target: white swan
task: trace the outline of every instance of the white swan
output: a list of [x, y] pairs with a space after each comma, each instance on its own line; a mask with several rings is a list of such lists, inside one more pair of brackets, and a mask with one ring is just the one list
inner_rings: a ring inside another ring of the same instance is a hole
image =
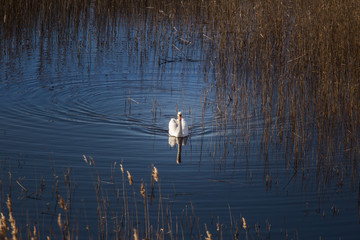
[[180, 112], [178, 112], [178, 119], [176, 119], [172, 118], [169, 123], [169, 134], [170, 136], [179, 137], [184, 137], [188, 136], [188, 126], [186, 122], [182, 117], [182, 113]]

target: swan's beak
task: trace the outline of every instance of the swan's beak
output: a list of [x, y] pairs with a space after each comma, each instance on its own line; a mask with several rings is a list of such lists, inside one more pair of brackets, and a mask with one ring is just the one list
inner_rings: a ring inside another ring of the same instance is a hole
[[180, 115], [178, 116], [179, 120], [181, 120], [181, 116]]

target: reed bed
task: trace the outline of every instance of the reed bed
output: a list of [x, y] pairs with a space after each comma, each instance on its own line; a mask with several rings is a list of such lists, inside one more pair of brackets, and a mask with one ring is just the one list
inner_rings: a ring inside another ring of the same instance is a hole
[[[192, 64], [198, 64], [205, 80], [213, 87], [204, 90], [201, 113], [203, 132], [205, 111], [212, 111], [215, 117], [215, 128], [218, 133], [216, 141], [210, 143], [212, 156], [217, 156], [218, 165], [221, 170], [230, 152], [234, 155], [234, 166], [243, 151], [247, 157], [251, 154], [252, 139], [260, 133], [261, 139], [260, 147], [264, 155], [264, 175], [267, 184], [271, 185], [270, 154], [279, 157], [287, 168], [306, 177], [309, 171], [315, 169], [316, 182], [322, 187], [332, 180], [342, 185], [345, 177], [349, 177], [354, 185], [358, 184], [360, 148], [360, 2], [356, 0], [335, 1], [319, 0], [312, 1], [302, 0], [291, 1], [279, 0], [180, 1], [80, 0], [60, 0], [16, 1], [0, 0], [0, 61], [19, 51], [35, 48], [39, 45], [43, 48], [80, 48], [95, 45], [100, 49], [113, 47], [124, 34], [128, 42], [129, 56], [139, 63], [151, 60], [160, 73], [174, 63], [183, 63], [183, 69]], [[96, 168], [94, 159], [84, 156], [89, 169], [97, 201], [97, 230], [86, 227], [89, 238], [180, 239], [192, 238], [201, 239], [223, 239], [224, 226], [219, 222], [214, 226], [200, 222], [192, 205], [184, 210], [181, 216], [174, 216], [161, 195], [161, 176], [155, 167], [150, 170], [151, 182], [132, 178], [131, 171], [118, 164], [112, 166], [110, 184], [104, 182]], [[26, 238], [36, 239], [75, 238], [80, 230], [72, 209], [75, 185], [68, 169], [60, 182], [58, 175], [54, 174], [54, 194], [51, 215], [56, 217], [56, 226], [51, 225], [48, 230], [36, 223], [30, 222], [20, 228], [13, 211], [11, 191], [7, 200], [7, 211], [2, 207], [0, 217], [0, 237], [9, 239]], [[241, 216], [225, 229], [237, 238], [256, 238], [262, 234], [257, 225], [251, 224]], [[254, 118], [262, 124], [261, 133], [254, 124]], [[270, 234], [270, 223], [266, 223], [266, 234]], [[119, 184], [114, 179], [122, 179]]]
[[[94, 188], [94, 195], [80, 196], [77, 187], [76, 179], [72, 174], [72, 168], [65, 169], [62, 175], [58, 175], [54, 171], [54, 181], [47, 182], [42, 197], [37, 199], [19, 198], [17, 191], [9, 192], [6, 199], [6, 209], [1, 207], [0, 216], [0, 239], [85, 239], [202, 239], [257, 239], [270, 238], [271, 231], [271, 225], [267, 219], [264, 224], [267, 228], [260, 228], [260, 224], [247, 222], [244, 216], [232, 212], [229, 205], [229, 221], [221, 222], [219, 217], [212, 217], [207, 223], [196, 215], [196, 209], [191, 202], [185, 205], [183, 210], [172, 209], [171, 198], [163, 198], [161, 194], [161, 175], [155, 166], [151, 165], [149, 170], [150, 184], [143, 180], [134, 179], [130, 171], [122, 164], [115, 162], [110, 168], [110, 178], [102, 179], [94, 160], [89, 156], [84, 155], [85, 167], [89, 172], [90, 180]], [[21, 212], [25, 209], [17, 209], [17, 205], [13, 206], [13, 199], [18, 203], [24, 201], [36, 201], [39, 207], [35, 215], [40, 215], [46, 221], [39, 221], [34, 217], [26, 220], [16, 221], [17, 218], [21, 219]], [[87, 214], [96, 211], [97, 219], [86, 218]], [[10, 188], [21, 188], [17, 185], [12, 183], [10, 178]], [[78, 208], [85, 202], [86, 206], [82, 211]], [[38, 210], [47, 208], [47, 211]], [[178, 213], [173, 215], [173, 211]]]
[[147, 61], [151, 56], [159, 69], [171, 68], [171, 62], [183, 62], [185, 72], [187, 64], [199, 63], [205, 79], [215, 87], [205, 91], [217, 118], [216, 129], [221, 135], [213, 151], [224, 154], [218, 159], [224, 159], [232, 146], [235, 153], [241, 148], [248, 152], [251, 137], [257, 134], [252, 123], [252, 119], [261, 119], [263, 125], [261, 146], [266, 164], [270, 148], [284, 149], [286, 162], [289, 167], [303, 172], [310, 166], [317, 169], [317, 176], [330, 176], [334, 167], [339, 168], [354, 179], [358, 176], [359, 158], [360, 92], [360, 45], [358, 40], [360, 36], [360, 4], [357, 0], [335, 1], [286, 1], [282, 0], [250, 1], [139, 1], [117, 0], [93, 1], [87, 0], [15, 1], [1, 0], [0, 16], [1, 56], [47, 41], [49, 46], [82, 45], [86, 46], [94, 43], [100, 48], [109, 48], [123, 34], [127, 34], [129, 50], [140, 54], [129, 54], [139, 62]]
[[[1, 59], [15, 52], [36, 46], [61, 47], [69, 46], [76, 47], [95, 45], [99, 48], [110, 48], [125, 35], [128, 40], [127, 46], [130, 53], [128, 58], [134, 58], [139, 63], [151, 60], [161, 73], [175, 62], [181, 62], [185, 72], [187, 65], [198, 63], [205, 79], [212, 87], [204, 90], [202, 114], [210, 109], [216, 117], [217, 139], [211, 143], [211, 155], [215, 157], [220, 170], [225, 166], [229, 153], [234, 154], [234, 166], [243, 151], [250, 156], [252, 140], [260, 134], [261, 138], [260, 148], [264, 157], [264, 177], [271, 176], [270, 161], [275, 158], [281, 159], [286, 167], [295, 173], [301, 173], [304, 177], [314, 170], [317, 183], [321, 186], [332, 180], [342, 184], [345, 177], [349, 177], [354, 185], [358, 184], [360, 147], [360, 65], [360, 2], [356, 0], [336, 1], [319, 0], [311, 1], [304, 0], [290, 1], [281, 0], [229, 1], [151, 1], [110, 0], [96, 1], [84, 0], [16, 1], [0, 0], [0, 25]], [[261, 133], [254, 123], [254, 119], [261, 121]], [[106, 209], [106, 204], [99, 199], [99, 209]], [[109, 226], [103, 223], [100, 232], [105, 231]], [[126, 231], [129, 236], [134, 234], [127, 225]], [[151, 234], [152, 230], [147, 227], [144, 233]], [[101, 194], [101, 183], [96, 191]], [[144, 201], [146, 214], [148, 201]], [[136, 195], [139, 190], [133, 191], [132, 195]]]

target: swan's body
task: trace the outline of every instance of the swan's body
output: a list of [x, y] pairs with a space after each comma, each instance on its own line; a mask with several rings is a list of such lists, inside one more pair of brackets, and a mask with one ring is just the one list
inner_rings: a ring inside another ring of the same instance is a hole
[[181, 116], [181, 112], [179, 112], [178, 115], [178, 119], [176, 119], [172, 118], [169, 123], [169, 134], [170, 136], [179, 137], [184, 137], [188, 136], [188, 126], [186, 122]]

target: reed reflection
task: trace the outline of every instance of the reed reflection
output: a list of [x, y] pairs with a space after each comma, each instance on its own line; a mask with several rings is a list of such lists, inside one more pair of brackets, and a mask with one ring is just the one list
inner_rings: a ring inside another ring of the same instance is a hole
[[177, 144], [178, 145], [177, 160], [177, 164], [180, 164], [181, 162], [181, 156], [182, 146], [187, 144], [187, 141], [188, 137], [177, 137], [169, 136], [169, 144], [172, 148], [173, 147]]

